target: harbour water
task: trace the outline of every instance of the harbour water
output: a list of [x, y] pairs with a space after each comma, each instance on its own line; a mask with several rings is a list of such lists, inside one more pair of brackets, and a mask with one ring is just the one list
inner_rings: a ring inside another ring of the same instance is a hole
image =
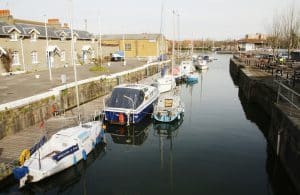
[[23, 193], [28, 194], [32, 193], [61, 194], [211, 194], [241, 194], [245, 195], [272, 194], [284, 195], [289, 194], [296, 194], [286, 174], [268, 144], [265, 137], [269, 126], [269, 118], [260, 108], [247, 102], [234, 84], [229, 73], [229, 55], [215, 55], [218, 60], [209, 64], [209, 71], [198, 73], [199, 82], [192, 85], [179, 85], [180, 93], [185, 105], [185, 114], [183, 120], [170, 124], [154, 124], [150, 117], [140, 125], [129, 127], [108, 126], [106, 135], [107, 143], [106, 147], [98, 146], [94, 152], [88, 156], [88, 160], [79, 164], [75, 167], [69, 169], [44, 181], [27, 187], [19, 191], [16, 183], [12, 184], [5, 189], [1, 189], [0, 193]]

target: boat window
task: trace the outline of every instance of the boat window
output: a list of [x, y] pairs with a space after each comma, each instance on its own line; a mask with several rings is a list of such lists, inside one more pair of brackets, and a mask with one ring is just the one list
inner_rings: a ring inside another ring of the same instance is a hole
[[165, 107], [172, 107], [173, 103], [173, 99], [165, 99]]
[[140, 90], [136, 89], [126, 88], [115, 88], [113, 91], [111, 96], [107, 103], [108, 105], [107, 104], [108, 107], [121, 108], [131, 109], [134, 108], [134, 109], [138, 107], [143, 103], [144, 97], [144, 92]]

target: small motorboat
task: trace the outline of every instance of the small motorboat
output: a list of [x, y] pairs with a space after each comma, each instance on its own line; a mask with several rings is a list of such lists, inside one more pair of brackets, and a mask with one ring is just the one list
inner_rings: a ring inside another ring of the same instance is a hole
[[110, 98], [109, 96], [105, 102], [103, 111], [104, 113], [104, 120], [112, 124], [126, 125], [138, 123], [147, 115], [152, 114], [153, 110], [153, 105], [157, 100], [160, 94], [158, 88], [152, 86], [141, 84], [124, 84], [115, 87], [112, 92]]
[[187, 77], [186, 82], [189, 83], [193, 83], [198, 82], [198, 76], [195, 74], [191, 74], [187, 75]]
[[183, 115], [184, 111], [184, 105], [179, 96], [173, 93], [169, 93], [171, 94], [162, 95], [159, 99], [157, 103], [154, 108], [153, 115], [153, 117], [156, 121], [169, 123], [177, 119], [180, 120], [180, 119]]
[[200, 59], [196, 61], [195, 65], [196, 69], [201, 70], [209, 69], [208, 68], [207, 61], [202, 59]]
[[[87, 155], [95, 148], [96, 144], [104, 141], [104, 131], [101, 127], [103, 122], [97, 121], [93, 121], [87, 123], [81, 124], [77, 126], [61, 130], [53, 135], [51, 137], [47, 142], [44, 138], [30, 150], [24, 150], [21, 154], [20, 159], [25, 159], [25, 161], [23, 165], [13, 170], [14, 177], [19, 180], [19, 188], [23, 187], [26, 183], [30, 183], [37, 182], [51, 176], [64, 170], [76, 164], [83, 159], [83, 160], [87, 160]], [[21, 165], [24, 162], [20, 161]]]

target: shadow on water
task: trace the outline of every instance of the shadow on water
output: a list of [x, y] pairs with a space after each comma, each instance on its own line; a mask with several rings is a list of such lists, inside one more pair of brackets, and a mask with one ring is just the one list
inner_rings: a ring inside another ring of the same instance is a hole
[[[89, 154], [86, 161], [82, 161], [76, 165], [69, 168], [59, 173], [52, 176], [41, 181], [36, 183], [28, 184], [23, 188], [18, 191], [21, 193], [26, 194], [45, 193], [56, 194], [67, 193], [73, 188], [78, 185], [83, 185], [83, 192], [77, 192], [80, 194], [86, 194], [85, 190], [86, 188], [86, 172], [89, 167], [97, 160], [101, 159], [105, 154], [104, 149], [105, 151], [105, 145], [106, 144], [102, 143], [97, 145], [93, 151]], [[13, 192], [16, 193], [18, 187], [16, 183], [7, 186], [7, 189], [3, 189], [0, 193], [8, 194]]]
[[[297, 194], [297, 192], [285, 170], [282, 164], [278, 158], [270, 144], [267, 143], [267, 149], [266, 170], [268, 177], [271, 189], [274, 195], [289, 195], [289, 194], [293, 195]], [[239, 98], [246, 117], [249, 120], [257, 125], [263, 134], [267, 141], [268, 136], [268, 132], [271, 124], [271, 120], [269, 116], [256, 104], [252, 102], [249, 103], [241, 91], [239, 89]]]

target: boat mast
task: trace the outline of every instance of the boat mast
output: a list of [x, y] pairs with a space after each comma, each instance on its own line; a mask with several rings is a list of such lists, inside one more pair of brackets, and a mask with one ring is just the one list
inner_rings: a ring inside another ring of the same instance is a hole
[[78, 118], [79, 122], [81, 121], [80, 112], [79, 97], [79, 93], [77, 77], [77, 69], [75, 63], [75, 58], [74, 53], [75, 55], [74, 48], [75, 48], [74, 41], [73, 24], [73, 2], [74, 1], [70, 0], [70, 19], [71, 29], [70, 27], [71, 33], [71, 59], [74, 71], [75, 88], [76, 92], [76, 98], [77, 106]]
[[[165, 46], [163, 44], [163, 14], [164, 6], [163, 2], [164, 4], [163, 0], [161, 2], [161, 16], [160, 31], [160, 36], [161, 42], [159, 46], [159, 56], [160, 58], [163, 53], [164, 55], [164, 47], [161, 46]], [[163, 60], [162, 58], [161, 60]]]
[[192, 37], [191, 44], [191, 60], [193, 61], [194, 45], [194, 41]]
[[172, 50], [172, 59], [171, 70], [171, 74], [173, 78], [173, 68], [175, 61], [174, 63], [175, 57], [174, 59], [175, 53], [175, 40], [176, 36], [175, 29], [176, 31], [175, 26], [176, 20], [175, 16], [176, 16], [175, 10], [173, 10], [173, 35]]
[[177, 26], [178, 40], [177, 49], [178, 53], [177, 57], [179, 62], [181, 52], [181, 48], [180, 37], [180, 15], [178, 11], [176, 15], [177, 17]]

